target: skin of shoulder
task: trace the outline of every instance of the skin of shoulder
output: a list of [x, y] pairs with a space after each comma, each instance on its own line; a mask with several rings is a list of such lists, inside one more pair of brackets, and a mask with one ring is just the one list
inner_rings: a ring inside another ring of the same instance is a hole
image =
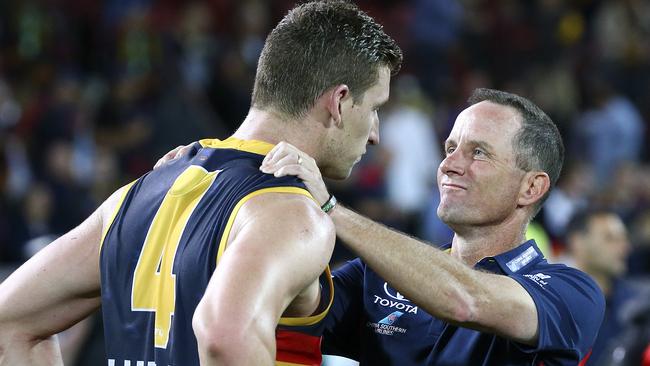
[[312, 283], [316, 280], [329, 262], [333, 250], [335, 239], [335, 227], [330, 217], [322, 211], [314, 201], [303, 195], [284, 193], [269, 193], [254, 197], [243, 206], [236, 219], [228, 243], [236, 239], [259, 240], [267, 242], [267, 250], [285, 250], [290, 254], [290, 258], [285, 258], [286, 264], [296, 266], [296, 270], [308, 274], [303, 282], [298, 280], [296, 284], [299, 296]]
[[238, 213], [229, 236], [227, 246], [218, 263], [206, 290], [194, 314], [193, 327], [198, 342], [201, 364], [271, 364], [275, 358], [275, 330], [281, 316], [289, 311], [292, 316], [309, 316], [317, 309], [320, 293], [317, 280], [329, 261], [333, 249], [335, 234], [333, 223], [310, 198], [302, 195], [283, 193], [266, 193], [252, 198], [244, 204]]

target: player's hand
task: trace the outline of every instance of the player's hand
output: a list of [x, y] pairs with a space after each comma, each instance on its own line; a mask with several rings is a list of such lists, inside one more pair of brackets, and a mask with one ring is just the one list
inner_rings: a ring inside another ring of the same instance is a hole
[[154, 170], [160, 167], [166, 163], [188, 154], [191, 149], [192, 143], [187, 145], [181, 145], [172, 150], [167, 153], [157, 161], [153, 168]]
[[260, 167], [261, 171], [268, 174], [272, 174], [277, 177], [289, 175], [293, 175], [301, 178], [312, 195], [320, 205], [323, 205], [330, 197], [320, 172], [314, 159], [294, 146], [286, 142], [280, 142], [267, 154]]

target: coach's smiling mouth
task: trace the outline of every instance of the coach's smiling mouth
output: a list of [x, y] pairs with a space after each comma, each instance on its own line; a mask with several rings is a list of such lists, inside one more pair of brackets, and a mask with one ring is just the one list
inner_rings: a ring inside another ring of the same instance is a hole
[[448, 183], [443, 183], [441, 187], [453, 190], [467, 190], [467, 188], [456, 184]]

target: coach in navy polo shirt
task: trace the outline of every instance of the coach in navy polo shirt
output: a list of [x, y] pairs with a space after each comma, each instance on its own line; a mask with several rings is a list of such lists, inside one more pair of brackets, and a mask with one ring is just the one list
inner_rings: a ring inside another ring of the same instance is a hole
[[[336, 225], [338, 236], [366, 262], [355, 260], [335, 272], [335, 299], [330, 313], [324, 347], [326, 351], [357, 359], [364, 365], [578, 365], [587, 358], [603, 318], [604, 299], [600, 290], [591, 278], [576, 269], [546, 262], [535, 243], [524, 239], [527, 224], [537, 212], [560, 174], [564, 149], [558, 129], [547, 115], [527, 99], [497, 90], [477, 89], [470, 99], [470, 106], [460, 113], [445, 144], [445, 158], [437, 169], [440, 200], [438, 215], [455, 233], [451, 245], [442, 250], [380, 225], [336, 203], [325, 187], [314, 159], [289, 144], [280, 143], [268, 155], [260, 169], [278, 176], [292, 174], [300, 176]], [[354, 121], [343, 121], [340, 128], [355, 134]]]

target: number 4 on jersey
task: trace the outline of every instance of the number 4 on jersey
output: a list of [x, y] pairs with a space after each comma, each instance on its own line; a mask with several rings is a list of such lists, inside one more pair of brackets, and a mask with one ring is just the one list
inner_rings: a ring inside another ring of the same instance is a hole
[[131, 311], [154, 312], [155, 321], [154, 342], [156, 348], [166, 348], [168, 344], [172, 318], [175, 309], [176, 287], [176, 276], [173, 272], [174, 260], [182, 234], [191, 215], [205, 193], [213, 183], [219, 171], [209, 172], [198, 166], [190, 166], [176, 180], [166, 195], [153, 220], [143, 246], [134, 272], [131, 302]]

